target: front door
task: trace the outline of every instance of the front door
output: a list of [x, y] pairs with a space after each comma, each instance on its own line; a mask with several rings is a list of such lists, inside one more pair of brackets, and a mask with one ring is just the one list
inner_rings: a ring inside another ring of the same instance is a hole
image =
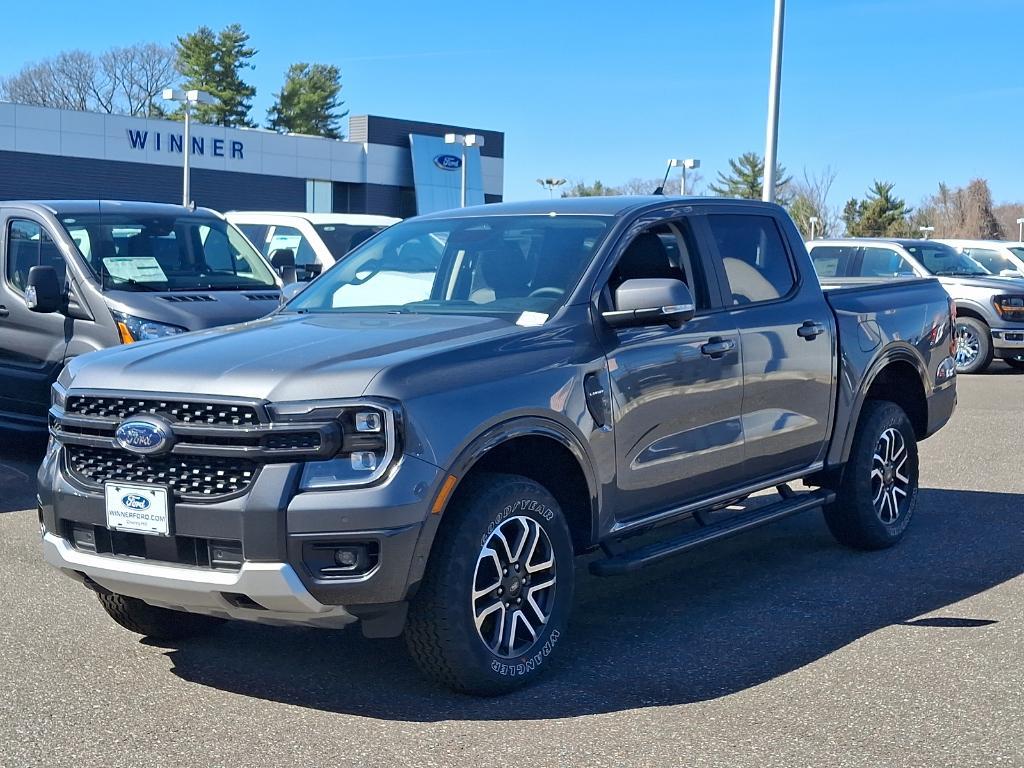
[[689, 218], [680, 218], [653, 225], [638, 233], [623, 249], [602, 296], [612, 303], [616, 286], [632, 278], [675, 278], [687, 282], [695, 298], [696, 315], [678, 330], [665, 325], [615, 330], [607, 334], [607, 358], [612, 394], [617, 469], [615, 515], [617, 522], [661, 512], [735, 485], [743, 460], [743, 442], [740, 418], [742, 402], [741, 340], [730, 315], [721, 308], [717, 282], [710, 279]]
[[61, 280], [66, 281], [66, 264], [51, 236], [40, 222], [26, 216], [5, 217], [3, 232], [3, 274], [0, 280], [0, 410], [19, 419], [45, 419], [50, 397], [49, 390], [63, 366], [72, 320], [61, 313], [43, 314], [32, 312], [25, 303], [25, 285], [30, 267], [38, 265], [54, 266]]
[[[723, 212], [704, 216], [713, 246], [714, 263], [721, 277], [726, 301], [731, 302], [730, 316], [741, 330], [743, 379], [743, 430], [745, 446], [745, 475], [752, 481], [773, 478], [811, 466], [822, 456], [829, 437], [834, 381], [834, 325], [831, 311], [805, 256], [801, 265], [803, 280], [779, 228], [782, 221], [769, 214]], [[790, 223], [793, 237], [799, 237]]]

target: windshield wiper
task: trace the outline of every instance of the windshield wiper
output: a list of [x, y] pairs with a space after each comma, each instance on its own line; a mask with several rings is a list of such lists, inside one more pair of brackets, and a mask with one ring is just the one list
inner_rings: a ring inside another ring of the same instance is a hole
[[167, 289], [157, 287], [129, 278], [119, 279], [115, 282], [105, 271], [104, 276], [103, 285], [104, 289], [111, 289], [116, 290], [125, 285], [133, 287], [130, 289], [142, 292], [159, 292]]

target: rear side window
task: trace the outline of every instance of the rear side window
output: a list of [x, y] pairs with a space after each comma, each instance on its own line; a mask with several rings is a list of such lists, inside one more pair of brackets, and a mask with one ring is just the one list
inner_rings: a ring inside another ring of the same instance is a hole
[[914, 276], [915, 272], [911, 264], [895, 250], [879, 247], [864, 247], [858, 275], [865, 277], [893, 277]]
[[815, 246], [810, 253], [814, 268], [819, 277], [841, 277], [849, 274], [857, 249], [850, 246]]
[[724, 269], [734, 304], [739, 305], [776, 300], [788, 294], [795, 285], [794, 273], [781, 235], [773, 218], [768, 216], [733, 214], [712, 214], [707, 217]]
[[15, 219], [8, 225], [6, 249], [6, 275], [9, 284], [19, 292], [24, 292], [29, 272], [33, 266], [52, 266], [56, 270], [59, 282], [63, 284], [66, 278], [66, 264], [56, 245], [44, 228], [34, 221]]

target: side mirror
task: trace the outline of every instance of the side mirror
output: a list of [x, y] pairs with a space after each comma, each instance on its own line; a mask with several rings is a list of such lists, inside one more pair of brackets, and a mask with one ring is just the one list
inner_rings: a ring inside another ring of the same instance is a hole
[[681, 281], [674, 279], [629, 279], [618, 287], [615, 293], [615, 310], [602, 313], [604, 320], [613, 328], [648, 326], [665, 324], [677, 328], [692, 319], [695, 309], [693, 297], [687, 285]]
[[282, 305], [288, 302], [304, 289], [309, 284], [297, 282], [293, 282], [284, 286], [281, 293], [281, 297], [280, 301]]
[[1020, 271], [1011, 269], [1004, 269], [1000, 271], [999, 276], [1008, 277], [1013, 277], [1015, 278], [1024, 277]]
[[46, 314], [58, 312], [62, 309], [64, 301], [63, 290], [54, 267], [50, 266], [32, 266], [29, 272], [25, 290], [26, 304], [31, 311]]

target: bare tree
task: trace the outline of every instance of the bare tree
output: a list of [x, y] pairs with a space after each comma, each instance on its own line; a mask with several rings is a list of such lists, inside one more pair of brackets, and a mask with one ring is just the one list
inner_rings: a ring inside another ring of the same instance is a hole
[[[635, 177], [616, 188], [619, 194], [628, 195], [652, 195], [658, 187], [662, 186], [662, 178], [646, 179]], [[697, 194], [703, 194], [704, 186], [704, 178], [699, 171], [691, 170], [686, 175], [686, 194], [690, 195]], [[669, 178], [665, 185], [664, 193], [668, 195], [679, 194], [680, 178], [677, 176]]]
[[965, 188], [952, 188], [941, 182], [937, 193], [926, 198], [914, 214], [911, 229], [915, 234], [919, 226], [935, 227], [934, 237], [992, 239], [999, 238], [1008, 232], [1015, 232], [1016, 228], [1009, 228], [997, 217], [988, 185], [986, 180], [978, 178], [971, 181]]
[[52, 58], [26, 65], [13, 76], [0, 80], [0, 98], [17, 103], [74, 110], [148, 116], [162, 113], [155, 99], [164, 88], [172, 84], [177, 78], [175, 53], [171, 47], [152, 43], [112, 49], [99, 56], [80, 50], [63, 52]]
[[809, 237], [811, 230], [810, 218], [817, 218], [814, 229], [816, 237], [827, 237], [837, 235], [841, 228], [841, 218], [839, 210], [829, 205], [828, 197], [837, 174], [830, 166], [826, 166], [820, 173], [809, 173], [805, 167], [801, 179], [790, 181], [789, 190], [792, 197], [789, 207], [789, 211], [798, 228], [805, 237]]
[[1017, 222], [1017, 219], [1024, 218], [1024, 204], [1020, 203], [1004, 203], [994, 207], [993, 211], [1004, 235], [1013, 239], [1019, 238], [1020, 233], [1020, 227]]

